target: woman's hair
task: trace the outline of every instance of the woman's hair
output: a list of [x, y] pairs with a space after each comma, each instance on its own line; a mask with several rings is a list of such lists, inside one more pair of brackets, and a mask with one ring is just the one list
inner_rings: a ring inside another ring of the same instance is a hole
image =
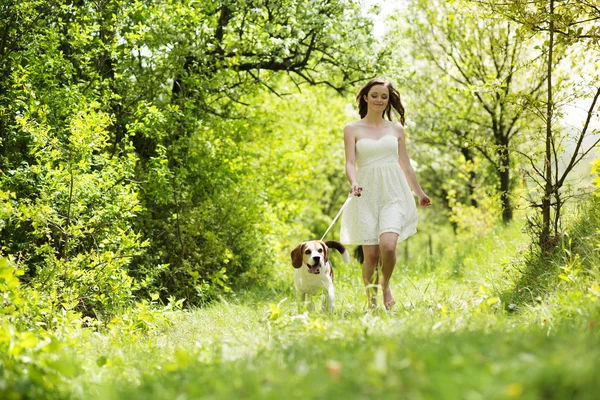
[[401, 102], [400, 95], [397, 89], [395, 89], [391, 83], [381, 78], [373, 78], [361, 88], [356, 97], [356, 100], [359, 110], [360, 117], [363, 118], [367, 115], [368, 107], [367, 103], [364, 98], [372, 87], [376, 85], [383, 85], [387, 87], [389, 91], [389, 100], [388, 105], [381, 116], [383, 117], [387, 116], [390, 121], [392, 120], [391, 113], [392, 106], [399, 114], [401, 124], [404, 125], [405, 121], [404, 108]]

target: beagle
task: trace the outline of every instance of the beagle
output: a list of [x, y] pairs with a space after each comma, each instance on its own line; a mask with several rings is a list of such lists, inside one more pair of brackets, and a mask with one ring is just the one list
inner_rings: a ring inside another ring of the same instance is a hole
[[[326, 302], [329, 313], [333, 310], [334, 300], [333, 271], [331, 262], [329, 260], [330, 248], [336, 249], [342, 256], [344, 262], [349, 263], [350, 259], [348, 252], [344, 246], [338, 241], [330, 241], [324, 242], [320, 240], [314, 240], [302, 243], [292, 250], [291, 254], [292, 264], [295, 269], [294, 277], [295, 281], [296, 295], [299, 306], [306, 301], [307, 296], [312, 296], [320, 290], [325, 289], [327, 293], [323, 303], [324, 309]], [[309, 309], [312, 310], [314, 306], [311, 298]]]

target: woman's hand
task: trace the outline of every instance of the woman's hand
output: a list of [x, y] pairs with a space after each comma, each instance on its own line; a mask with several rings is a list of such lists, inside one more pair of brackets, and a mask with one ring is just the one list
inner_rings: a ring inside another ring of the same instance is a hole
[[363, 189], [357, 184], [359, 183], [353, 183], [352, 185], [351, 183], [350, 193], [355, 196], [360, 197]]
[[429, 197], [424, 193], [418, 197], [419, 206], [426, 207], [431, 205], [431, 201]]

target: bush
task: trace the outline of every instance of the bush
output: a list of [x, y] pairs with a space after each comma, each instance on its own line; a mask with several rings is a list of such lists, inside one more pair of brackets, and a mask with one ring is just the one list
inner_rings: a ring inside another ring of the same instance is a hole
[[507, 268], [507, 273], [513, 283], [511, 289], [502, 295], [505, 305], [511, 305], [510, 310], [522, 310], [543, 325], [552, 325], [556, 315], [569, 316], [589, 314], [590, 321], [595, 318], [594, 313], [600, 309], [600, 255], [598, 251], [600, 244], [600, 197], [590, 196], [583, 201], [573, 206], [565, 220], [569, 221], [564, 233], [559, 239], [558, 245], [552, 249], [541, 251], [536, 245], [531, 245], [524, 255], [522, 262], [516, 262]]
[[64, 394], [70, 389], [70, 380], [81, 372], [81, 368], [67, 348], [67, 344], [74, 345], [78, 338], [71, 334], [81, 326], [82, 321], [80, 313], [61, 307], [61, 297], [53, 297], [20, 284], [18, 276], [23, 274], [23, 269], [19, 269], [5, 257], [0, 259], [0, 294], [2, 298], [0, 309], [3, 317], [0, 323], [0, 396], [4, 399], [18, 399], [22, 398], [47, 399], [67, 398]]
[[100, 105], [81, 97], [77, 108], [82, 111], [73, 112], [67, 122], [65, 131], [51, 127], [47, 120], [49, 109], [32, 101], [17, 120], [14, 129], [27, 139], [29, 162], [23, 162], [4, 173], [0, 172], [0, 198], [4, 199], [0, 212], [0, 244], [5, 254], [13, 254], [21, 265], [26, 265], [22, 280], [42, 293], [53, 294], [71, 308], [90, 316], [115, 311], [132, 300], [132, 295], [138, 284], [126, 272], [132, 257], [141, 254], [144, 246], [140, 236], [132, 229], [131, 222], [140, 209], [136, 184], [132, 181], [136, 159], [128, 141], [124, 140], [116, 155], [107, 150], [110, 145], [108, 128], [111, 123], [110, 117], [100, 110]]
[[[241, 141], [247, 130], [241, 123], [212, 121], [204, 123], [189, 118], [185, 124], [180, 122], [178, 110], [162, 111], [144, 104], [129, 128], [135, 132], [138, 141], [153, 142], [154, 150], [143, 157], [136, 178], [143, 183], [140, 194], [144, 209], [136, 221], [136, 226], [149, 241], [152, 251], [136, 258], [132, 273], [136, 276], [148, 276], [153, 268], [160, 271], [159, 279], [147, 291], [159, 291], [163, 300], [170, 296], [185, 298], [188, 304], [203, 304], [246, 283], [255, 281], [265, 271], [261, 268], [272, 255], [264, 239], [268, 235], [265, 220], [265, 198], [259, 189], [263, 184], [250, 165], [240, 155], [243, 151]], [[176, 125], [182, 130], [176, 138], [159, 134]]]

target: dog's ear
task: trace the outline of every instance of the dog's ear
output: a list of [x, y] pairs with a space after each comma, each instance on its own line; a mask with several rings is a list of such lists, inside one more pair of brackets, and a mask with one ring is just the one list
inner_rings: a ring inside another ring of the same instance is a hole
[[297, 247], [293, 249], [291, 253], [292, 265], [295, 268], [299, 268], [302, 266], [304, 249], [305, 249], [306, 243], [302, 243], [297, 246]]
[[324, 250], [324, 263], [327, 263], [329, 260], [329, 255], [330, 251], [329, 248], [325, 242], [321, 241], [319, 241], [320, 244]]

